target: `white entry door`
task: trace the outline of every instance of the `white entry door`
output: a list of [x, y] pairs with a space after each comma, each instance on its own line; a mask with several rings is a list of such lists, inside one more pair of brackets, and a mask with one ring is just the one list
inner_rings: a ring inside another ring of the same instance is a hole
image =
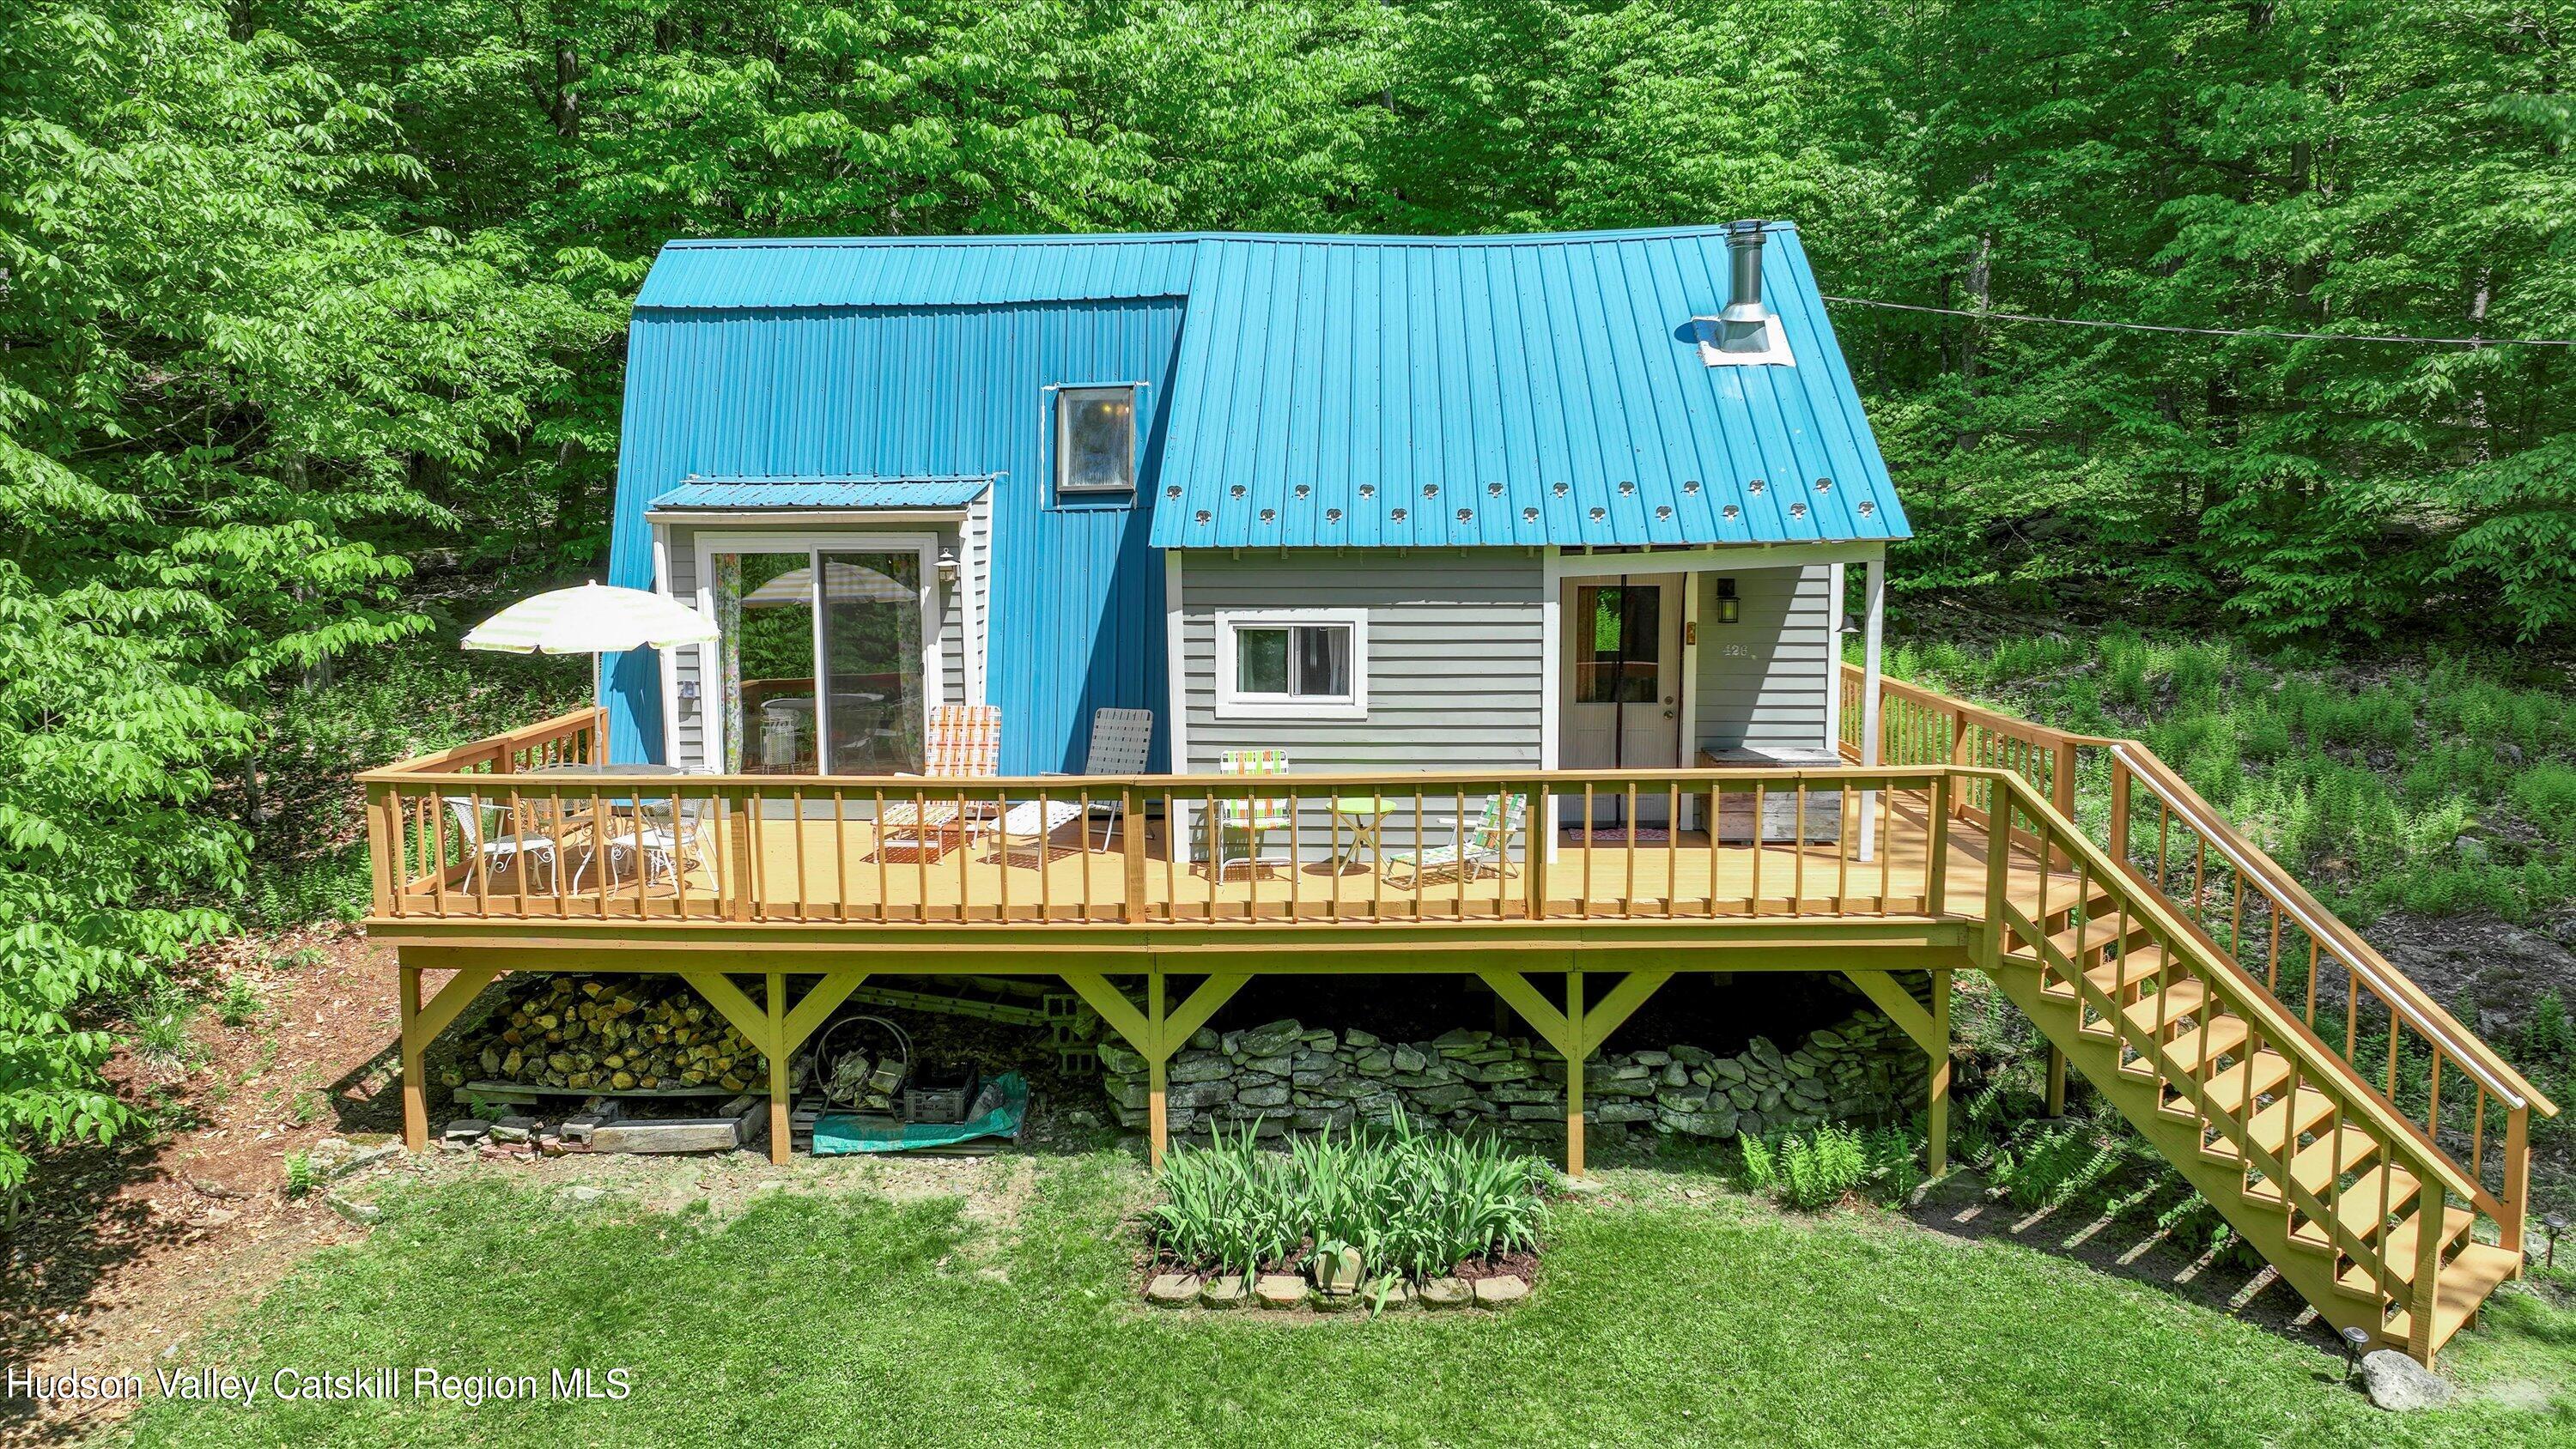
[[[1638, 575], [1566, 580], [1560, 604], [1563, 667], [1560, 765], [1568, 769], [1670, 769], [1682, 764], [1679, 738], [1683, 575]], [[1639, 823], [1664, 823], [1665, 803], [1659, 791], [1651, 802], [1642, 793], [1637, 806]], [[1620, 821], [1625, 799], [1596, 795], [1596, 822]]]

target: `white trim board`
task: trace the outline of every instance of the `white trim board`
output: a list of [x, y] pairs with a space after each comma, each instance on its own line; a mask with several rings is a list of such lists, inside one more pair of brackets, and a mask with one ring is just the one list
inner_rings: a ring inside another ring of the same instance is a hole
[[[655, 650], [655, 659], [662, 703], [662, 732], [660, 763], [669, 765], [677, 763], [677, 715], [678, 695], [676, 671], [665, 650]], [[670, 539], [667, 525], [656, 523], [651, 526], [654, 579], [654, 592], [666, 598], [670, 597]]]
[[1573, 577], [1614, 576], [1621, 573], [1721, 572], [1767, 568], [1786, 568], [1820, 564], [1863, 562], [1884, 556], [1885, 543], [1876, 541], [1839, 543], [1753, 544], [1684, 549], [1587, 553], [1577, 549], [1560, 549], [1544, 557], [1550, 581]]
[[[1184, 627], [1184, 582], [1182, 554], [1178, 549], [1163, 552], [1164, 565], [1169, 771], [1173, 776], [1189, 774]], [[1185, 866], [1188, 836], [1186, 807], [1176, 800], [1170, 804], [1171, 817], [1166, 820], [1167, 853], [1173, 866]], [[1122, 828], [1141, 828], [1141, 822], [1130, 822]]]

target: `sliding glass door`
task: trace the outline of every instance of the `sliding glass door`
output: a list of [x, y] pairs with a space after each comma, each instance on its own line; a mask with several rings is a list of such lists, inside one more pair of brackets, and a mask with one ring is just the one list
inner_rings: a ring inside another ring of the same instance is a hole
[[767, 540], [716, 536], [700, 541], [708, 605], [720, 629], [712, 667], [703, 671], [717, 700], [712, 715], [722, 741], [722, 768], [730, 774], [873, 774], [920, 770], [927, 694], [934, 683], [926, 629], [926, 540], [875, 538], [800, 541], [790, 549]]
[[826, 552], [821, 555], [823, 602], [822, 632], [829, 685], [829, 773], [919, 772], [923, 763], [924, 665], [920, 554], [908, 552]]

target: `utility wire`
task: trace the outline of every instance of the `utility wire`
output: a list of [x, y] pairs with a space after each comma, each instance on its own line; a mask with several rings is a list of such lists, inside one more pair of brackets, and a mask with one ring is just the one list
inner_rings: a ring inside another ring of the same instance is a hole
[[2395, 335], [2290, 332], [2270, 330], [2181, 326], [2133, 322], [2049, 317], [2006, 312], [1948, 308], [1821, 294], [1823, 300], [1830, 303], [2003, 322], [2040, 323], [2092, 328], [2210, 336], [2471, 347], [2499, 346], [2576, 347], [2576, 339], [2488, 338], [2441, 338]]

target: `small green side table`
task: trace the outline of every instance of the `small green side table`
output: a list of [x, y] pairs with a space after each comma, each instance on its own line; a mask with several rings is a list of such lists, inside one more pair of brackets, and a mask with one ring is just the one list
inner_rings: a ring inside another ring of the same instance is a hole
[[1385, 819], [1399, 808], [1397, 802], [1378, 796], [1340, 796], [1330, 801], [1337, 822], [1348, 826], [1352, 834], [1351, 849], [1346, 853], [1340, 850], [1338, 833], [1336, 829], [1334, 863], [1337, 873], [1352, 862], [1364, 846], [1370, 854], [1370, 870], [1382, 870], [1383, 860], [1382, 829]]

